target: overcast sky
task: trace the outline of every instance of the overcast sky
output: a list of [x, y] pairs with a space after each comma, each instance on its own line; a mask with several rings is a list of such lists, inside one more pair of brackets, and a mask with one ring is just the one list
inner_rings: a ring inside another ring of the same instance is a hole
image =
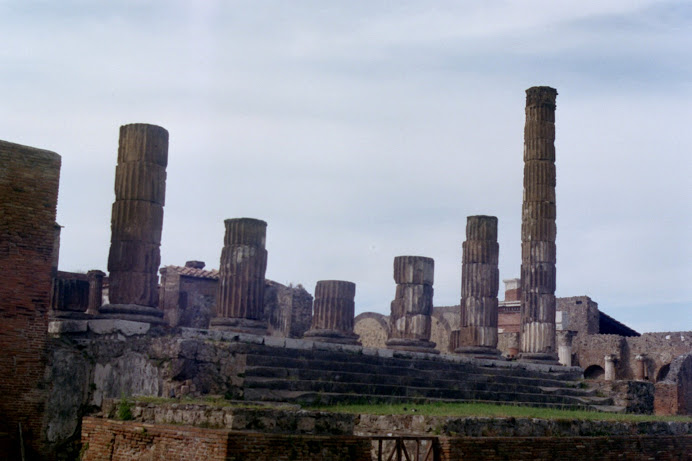
[[525, 89], [540, 84], [558, 89], [556, 120], [558, 237], [557, 296], [589, 295], [608, 314], [642, 332], [692, 329], [692, 2], [631, 0], [530, 1], [169, 1], [0, 1], [0, 139], [52, 150], [63, 156], [57, 219], [63, 227], [59, 269], [69, 271], [106, 270], [119, 125], [142, 122], [161, 125], [171, 133], [161, 264], [178, 265], [197, 258], [218, 269], [226, 218], [249, 217], [267, 220], [268, 278], [284, 283], [302, 283], [312, 294], [316, 280], [341, 279], [357, 283], [356, 310], [388, 313], [393, 294], [392, 261], [397, 255], [423, 255], [435, 259], [435, 305], [459, 304], [462, 248], [467, 215], [485, 214], [499, 217], [500, 278], [519, 277]]

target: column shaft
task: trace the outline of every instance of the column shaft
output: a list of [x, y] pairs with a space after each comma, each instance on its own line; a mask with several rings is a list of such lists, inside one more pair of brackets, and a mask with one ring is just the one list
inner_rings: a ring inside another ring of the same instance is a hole
[[317, 281], [315, 292], [314, 311], [311, 328], [304, 336], [308, 338], [320, 341], [347, 344], [359, 344], [357, 335], [353, 332], [354, 322], [354, 310], [355, 284], [351, 282], [334, 280]]

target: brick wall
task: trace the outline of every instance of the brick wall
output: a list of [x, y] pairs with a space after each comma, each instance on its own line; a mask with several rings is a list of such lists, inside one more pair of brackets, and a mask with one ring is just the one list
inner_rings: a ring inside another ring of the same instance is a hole
[[459, 460], [470, 461], [519, 460], [549, 461], [556, 460], [564, 461], [577, 460], [651, 460], [692, 460], [692, 436], [618, 436], [596, 437], [486, 437], [439, 438], [443, 461]]
[[42, 381], [45, 367], [45, 344], [47, 337], [47, 315], [50, 299], [55, 220], [60, 168], [60, 156], [52, 152], [0, 141], [0, 352], [0, 396], [0, 459], [18, 459], [19, 442], [18, 427], [21, 422], [28, 459], [34, 459], [34, 452], [42, 452], [41, 435], [43, 405], [46, 398], [45, 385]]
[[662, 381], [655, 384], [654, 405], [654, 413], [662, 415], [670, 415], [683, 414], [692, 415], [692, 353], [677, 357], [671, 364], [670, 370], [666, 378]]
[[156, 461], [181, 460], [230, 461], [251, 460], [255, 461], [286, 460], [316, 461], [321, 460], [346, 461], [370, 461], [371, 440], [352, 436], [323, 436], [267, 434], [167, 425], [158, 425], [133, 422], [117, 421], [87, 417], [82, 420], [82, 440], [83, 448], [82, 461]]

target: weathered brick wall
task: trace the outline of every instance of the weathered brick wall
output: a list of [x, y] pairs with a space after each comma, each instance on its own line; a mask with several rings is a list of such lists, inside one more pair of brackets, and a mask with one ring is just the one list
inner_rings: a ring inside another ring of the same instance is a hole
[[[0, 141], [0, 326], [0, 405], [0, 445], [0, 459], [18, 459], [18, 427], [21, 422], [24, 441], [30, 451], [44, 451], [41, 444], [42, 410], [46, 395], [43, 379], [45, 363], [45, 344], [47, 337], [47, 315], [50, 299], [55, 220], [61, 157], [52, 152]], [[30, 453], [27, 458], [34, 459]]]
[[442, 461], [461, 460], [470, 461], [519, 460], [549, 461], [558, 460], [562, 461], [591, 459], [596, 460], [676, 460], [692, 460], [692, 436], [609, 436], [603, 437], [487, 437], [440, 438]]
[[370, 461], [371, 440], [352, 436], [332, 436], [288, 435], [235, 432], [224, 430], [118, 421], [86, 417], [82, 422], [82, 440], [83, 448], [82, 461], [155, 461], [182, 460], [235, 461], [246, 460], [261, 461], [286, 460], [315, 461], [322, 460], [345, 461]]
[[692, 353], [692, 332], [689, 331], [685, 332], [673, 332], [645, 333], [638, 337], [627, 337], [626, 341], [629, 351], [628, 361], [626, 365], [629, 370], [636, 370], [636, 355], [641, 354], [646, 354], [647, 358], [646, 363], [648, 375], [651, 381], [655, 380], [662, 367], [670, 364], [675, 358], [685, 354]]
[[389, 332], [388, 321], [388, 317], [378, 313], [367, 312], [362, 313], [355, 317], [354, 322], [354, 332], [359, 335], [359, 340], [364, 347], [377, 348], [385, 348]]
[[599, 334], [599, 315], [598, 304], [590, 299], [588, 296], [577, 296], [573, 297], [557, 298], [557, 303], [556, 310], [565, 312], [568, 318], [568, 330], [577, 331], [579, 335], [591, 334]]

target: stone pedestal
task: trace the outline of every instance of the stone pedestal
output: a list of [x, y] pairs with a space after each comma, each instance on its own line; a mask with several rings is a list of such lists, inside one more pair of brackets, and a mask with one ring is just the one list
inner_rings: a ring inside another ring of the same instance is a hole
[[87, 272], [87, 276], [89, 284], [88, 306], [86, 313], [90, 315], [97, 315], [102, 303], [102, 295], [103, 279], [106, 274], [99, 270], [92, 270]]
[[433, 303], [434, 259], [418, 256], [399, 256], [394, 259], [394, 279], [397, 284], [395, 298], [391, 304], [390, 327], [390, 333], [386, 344], [388, 348], [418, 352], [440, 353], [434, 349], [435, 343], [430, 341], [431, 329], [431, 318]]
[[572, 342], [573, 338], [576, 333], [575, 331], [567, 330], [561, 330], [557, 332], [558, 354], [559, 362], [561, 365], [569, 367], [572, 366]]
[[605, 375], [604, 377], [605, 381], [612, 381], [616, 380], [616, 372], [615, 365], [617, 361], [617, 357], [613, 354], [609, 354], [604, 357], [605, 363]]
[[108, 261], [109, 279], [109, 304], [99, 307], [99, 313], [108, 317], [154, 323], [163, 323], [163, 312], [158, 309], [158, 270], [160, 263], [160, 247], [165, 197], [165, 187], [168, 150], [168, 132], [159, 126], [143, 124], [129, 124], [121, 127], [115, 181], [115, 201], [112, 209], [111, 232], [111, 244]]
[[358, 335], [353, 332], [354, 322], [354, 310], [355, 284], [347, 281], [331, 280], [317, 281], [315, 290], [314, 311], [312, 319], [311, 329], [304, 334], [306, 338], [319, 341], [346, 344], [359, 345]]
[[527, 90], [524, 154], [524, 192], [522, 214], [521, 314], [521, 349], [520, 360], [557, 362], [555, 317], [556, 305], [555, 294], [556, 272], [555, 268], [556, 258], [555, 240], [556, 236], [555, 163], [555, 103], [557, 91], [549, 87], [533, 87]]
[[497, 357], [501, 352], [497, 349], [498, 337], [498, 309], [499, 271], [498, 267], [499, 245], [497, 241], [497, 218], [489, 216], [471, 216], [467, 218], [466, 239], [462, 246], [462, 273], [460, 326], [458, 344], [455, 352], [467, 355]]
[[225, 219], [225, 236], [220, 262], [218, 291], [215, 309], [215, 317], [211, 319], [211, 328], [263, 335], [267, 333], [267, 324], [261, 320], [264, 302], [265, 275], [267, 263], [266, 236], [267, 222], [249, 218]]

